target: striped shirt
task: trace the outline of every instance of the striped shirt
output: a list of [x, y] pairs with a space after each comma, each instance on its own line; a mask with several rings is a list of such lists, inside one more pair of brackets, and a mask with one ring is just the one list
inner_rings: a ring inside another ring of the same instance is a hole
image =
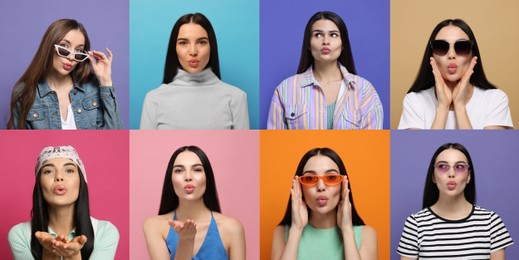
[[[311, 66], [306, 72], [291, 77], [283, 81], [276, 89], [271, 102], [267, 125], [267, 129], [327, 129], [327, 103], [324, 93], [319, 84], [314, 77]], [[383, 121], [383, 109], [378, 94], [370, 82], [359, 76], [349, 73], [344, 66], [340, 65], [341, 72], [344, 77], [343, 79], [346, 84], [342, 84], [337, 97], [336, 103], [336, 107], [333, 114], [333, 129], [382, 129]]]
[[458, 220], [446, 220], [437, 215], [429, 208], [424, 209], [408, 217], [405, 223], [397, 251], [402, 256], [411, 258], [428, 259], [489, 259], [491, 253], [507, 247], [513, 244], [513, 241], [500, 217], [495, 213], [475, 205], [470, 215], [464, 219]]

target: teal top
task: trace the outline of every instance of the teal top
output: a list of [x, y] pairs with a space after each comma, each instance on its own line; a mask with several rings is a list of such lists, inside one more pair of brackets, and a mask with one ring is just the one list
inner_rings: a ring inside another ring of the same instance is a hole
[[[341, 231], [338, 226], [327, 229], [317, 229], [308, 224], [304, 229], [299, 243], [297, 259], [300, 260], [313, 259], [344, 260], [344, 246]], [[362, 234], [362, 226], [353, 226], [353, 230], [356, 244], [359, 250], [361, 246]], [[286, 238], [287, 240], [290, 226], [286, 225]]]
[[[95, 219], [91, 217], [92, 224], [94, 231], [95, 238], [94, 243], [94, 247], [90, 259], [114, 259], [119, 239], [119, 233], [116, 227], [112, 223]], [[11, 228], [8, 235], [8, 239], [14, 259], [19, 260], [34, 260], [31, 251], [31, 223], [29, 222], [20, 223]], [[75, 227], [68, 235], [67, 239], [72, 240], [76, 235]], [[49, 227], [48, 229], [48, 233], [55, 237], [59, 236]]]
[[328, 106], [327, 107], [327, 129], [333, 129], [333, 116], [336, 105], [336, 100], [335, 102]]

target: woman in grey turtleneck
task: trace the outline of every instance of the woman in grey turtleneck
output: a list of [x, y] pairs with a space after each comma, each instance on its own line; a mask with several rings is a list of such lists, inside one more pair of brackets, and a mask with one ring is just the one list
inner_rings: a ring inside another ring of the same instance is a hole
[[199, 13], [183, 15], [174, 25], [170, 38], [165, 67], [163, 84], [157, 88], [147, 93], [142, 110], [140, 129], [249, 129], [249, 122], [246, 93], [240, 89], [225, 83], [221, 81], [216, 37], [212, 25], [204, 15]]

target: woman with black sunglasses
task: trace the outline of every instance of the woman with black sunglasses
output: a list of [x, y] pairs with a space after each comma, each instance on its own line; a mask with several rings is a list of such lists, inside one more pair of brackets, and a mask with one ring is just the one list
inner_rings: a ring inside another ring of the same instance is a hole
[[448, 19], [439, 23], [434, 29], [428, 41], [422, 63], [416, 79], [404, 99], [403, 110], [398, 129], [512, 129], [513, 125], [507, 95], [487, 80], [484, 72], [477, 42], [471, 28], [462, 19]]
[[353, 198], [346, 170], [342, 160], [336, 152], [328, 148], [316, 148], [307, 152], [302, 158], [297, 168], [292, 184], [291, 194], [289, 199], [284, 217], [274, 231], [272, 243], [271, 259], [340, 259], [357, 260], [378, 259], [377, 238], [376, 231], [371, 227], [366, 225], [355, 209]]
[[11, 114], [7, 125], [7, 129], [122, 129], [122, 124], [111, 78], [112, 53], [107, 47], [108, 57], [101, 51], [90, 50], [90, 42], [86, 30], [83, 25], [75, 20], [67, 19], [61, 19], [52, 23], [48, 28], [30, 65], [14, 86], [11, 98], [10, 110]]
[[505, 259], [505, 248], [513, 244], [512, 239], [499, 215], [494, 212], [476, 205], [476, 192], [474, 164], [468, 151], [464, 146], [458, 143], [446, 143], [438, 148], [433, 155], [429, 165], [424, 188], [422, 210], [408, 217], [405, 223], [397, 251], [401, 256], [401, 260], [416, 259]]

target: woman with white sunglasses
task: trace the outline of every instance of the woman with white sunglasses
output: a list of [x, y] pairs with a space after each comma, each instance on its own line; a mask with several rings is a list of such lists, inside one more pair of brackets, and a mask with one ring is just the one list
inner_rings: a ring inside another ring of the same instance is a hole
[[68, 19], [61, 19], [52, 23], [48, 28], [30, 65], [15, 85], [11, 96], [10, 115], [7, 128], [22, 129], [121, 129], [122, 125], [111, 77], [112, 52], [107, 48], [108, 56], [101, 51], [90, 50], [90, 42], [86, 30], [82, 24], [74, 20]]
[[335, 259], [359, 260], [378, 259], [377, 238], [376, 232], [372, 227], [367, 226], [356, 211], [346, 170], [342, 160], [336, 152], [328, 148], [316, 148], [307, 152], [301, 159], [292, 183], [291, 193], [284, 217], [274, 231], [272, 242], [271, 259], [326, 259], [330, 260]]
[[428, 169], [424, 190], [422, 210], [409, 216], [406, 220], [397, 250], [402, 260], [413, 259], [505, 259], [505, 248], [513, 244], [512, 239], [499, 215], [494, 212], [476, 205], [475, 167], [468, 151], [464, 146], [458, 143], [446, 143], [438, 148], [432, 157]]
[[487, 80], [483, 69], [482, 61], [477, 42], [471, 28], [462, 19], [448, 19], [439, 23], [434, 29], [427, 43], [425, 53], [416, 79], [404, 99], [403, 104], [403, 110], [398, 128], [403, 129], [512, 129], [513, 125], [507, 95]]

